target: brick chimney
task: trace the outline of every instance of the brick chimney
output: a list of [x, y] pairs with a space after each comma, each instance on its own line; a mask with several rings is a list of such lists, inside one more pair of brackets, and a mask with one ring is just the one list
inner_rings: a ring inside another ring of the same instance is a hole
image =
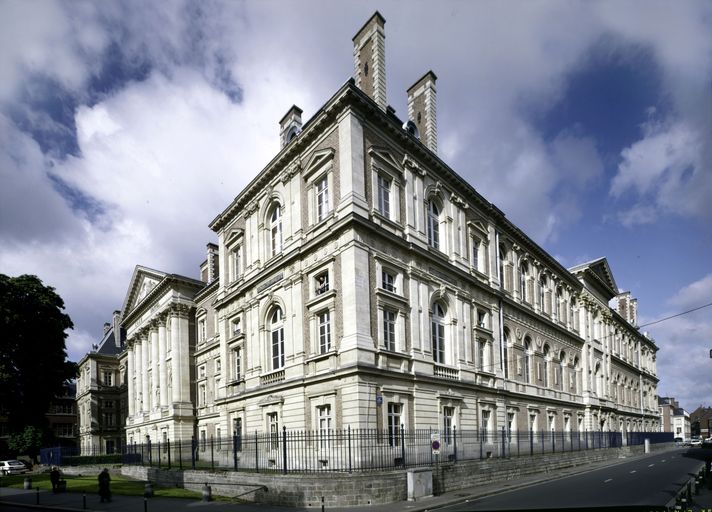
[[289, 144], [289, 142], [301, 132], [302, 126], [302, 120], [301, 115], [303, 111], [295, 105], [293, 105], [280, 121], [280, 148], [282, 148]]
[[219, 267], [218, 262], [219, 255], [218, 250], [218, 246], [213, 243], [207, 243], [207, 283], [211, 283], [218, 277]]
[[416, 83], [407, 90], [408, 100], [408, 118], [415, 126], [423, 144], [436, 154], [437, 152], [437, 134], [436, 111], [436, 89], [435, 85], [437, 78], [433, 71], [429, 71], [423, 76]]
[[377, 10], [373, 15], [358, 32], [353, 38], [354, 48], [354, 78], [356, 85], [360, 88], [369, 96], [385, 111], [387, 106], [386, 91], [385, 46], [385, 33], [384, 28], [385, 20]]

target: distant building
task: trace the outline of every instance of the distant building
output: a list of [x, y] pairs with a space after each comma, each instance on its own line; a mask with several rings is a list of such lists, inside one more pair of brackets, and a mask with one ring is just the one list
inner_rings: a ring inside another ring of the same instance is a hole
[[59, 395], [54, 397], [50, 404], [46, 417], [48, 421], [48, 426], [53, 438], [53, 446], [76, 447], [78, 437], [76, 399], [76, 387], [75, 383], [67, 383], [63, 388], [63, 392]]
[[78, 431], [79, 443], [83, 453], [113, 453], [121, 450], [125, 443], [125, 427], [127, 403], [126, 369], [120, 360], [120, 355], [125, 349], [125, 331], [121, 326], [121, 311], [114, 311], [112, 322], [104, 324], [104, 332], [101, 342], [79, 362], [79, 370], [76, 386], [77, 393], [76, 400], [79, 427]]
[[690, 414], [691, 432], [693, 436], [698, 436], [703, 439], [706, 439], [712, 437], [712, 407], [704, 407], [700, 406]]

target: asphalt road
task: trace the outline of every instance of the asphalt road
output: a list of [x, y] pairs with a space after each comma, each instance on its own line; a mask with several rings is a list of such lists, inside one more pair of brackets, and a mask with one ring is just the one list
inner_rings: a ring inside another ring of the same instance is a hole
[[460, 512], [476, 510], [549, 510], [553, 509], [580, 510], [600, 508], [639, 510], [652, 510], [659, 509], [669, 503], [685, 483], [703, 466], [704, 462], [687, 454], [687, 450], [682, 449], [655, 454], [588, 472], [527, 487], [489, 497], [469, 501], [439, 509], [450, 512]]

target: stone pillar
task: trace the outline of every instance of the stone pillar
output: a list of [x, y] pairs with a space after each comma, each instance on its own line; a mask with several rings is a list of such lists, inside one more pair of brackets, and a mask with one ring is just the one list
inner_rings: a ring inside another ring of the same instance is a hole
[[189, 326], [188, 311], [183, 309], [175, 309], [171, 314], [171, 337], [172, 359], [172, 374], [173, 403], [183, 403], [190, 402], [190, 383], [189, 360]]
[[135, 397], [134, 394], [134, 389], [135, 381], [134, 383], [135, 373], [135, 360], [134, 347], [131, 345], [127, 353], [127, 372], [128, 394], [128, 416], [133, 417], [135, 409], [134, 404]]
[[373, 338], [371, 337], [370, 296], [368, 277], [369, 260], [367, 249], [352, 243], [349, 247], [342, 252], [341, 259], [341, 274], [343, 305], [343, 335], [340, 348], [342, 364], [360, 361], [375, 364], [375, 348]]
[[156, 391], [160, 388], [159, 379], [159, 337], [157, 324], [153, 324], [150, 331], [151, 347], [150, 346], [151, 354], [151, 401], [152, 409], [160, 408], [160, 399], [156, 400]]
[[135, 389], [135, 401], [134, 414], [142, 414], [142, 383], [143, 379], [142, 366], [142, 341], [140, 336], [136, 336], [134, 344], [134, 352], [135, 368], [134, 372], [136, 388]]
[[167, 384], [167, 360], [166, 362], [167, 346], [166, 319], [163, 316], [159, 321], [158, 326], [158, 344], [159, 364], [160, 362], [159, 371], [160, 405], [161, 407], [165, 407], [168, 405]]
[[149, 381], [147, 372], [148, 366], [148, 339], [145, 334], [141, 334], [141, 366], [139, 370], [142, 377], [141, 379], [142, 383], [142, 400], [141, 411], [146, 412], [149, 410]]

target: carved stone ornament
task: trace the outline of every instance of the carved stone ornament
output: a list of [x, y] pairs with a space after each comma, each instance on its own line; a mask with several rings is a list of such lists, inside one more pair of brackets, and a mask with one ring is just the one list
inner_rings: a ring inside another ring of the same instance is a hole
[[244, 210], [246, 216], [249, 216], [253, 214], [258, 208], [258, 204], [256, 200], [253, 200], [245, 205]]
[[538, 335], [536, 338], [536, 344], [538, 348], [541, 348], [543, 343], [541, 338]]
[[523, 335], [522, 331], [518, 326], [515, 330], [515, 335], [518, 340], [522, 340], [521, 339]]

